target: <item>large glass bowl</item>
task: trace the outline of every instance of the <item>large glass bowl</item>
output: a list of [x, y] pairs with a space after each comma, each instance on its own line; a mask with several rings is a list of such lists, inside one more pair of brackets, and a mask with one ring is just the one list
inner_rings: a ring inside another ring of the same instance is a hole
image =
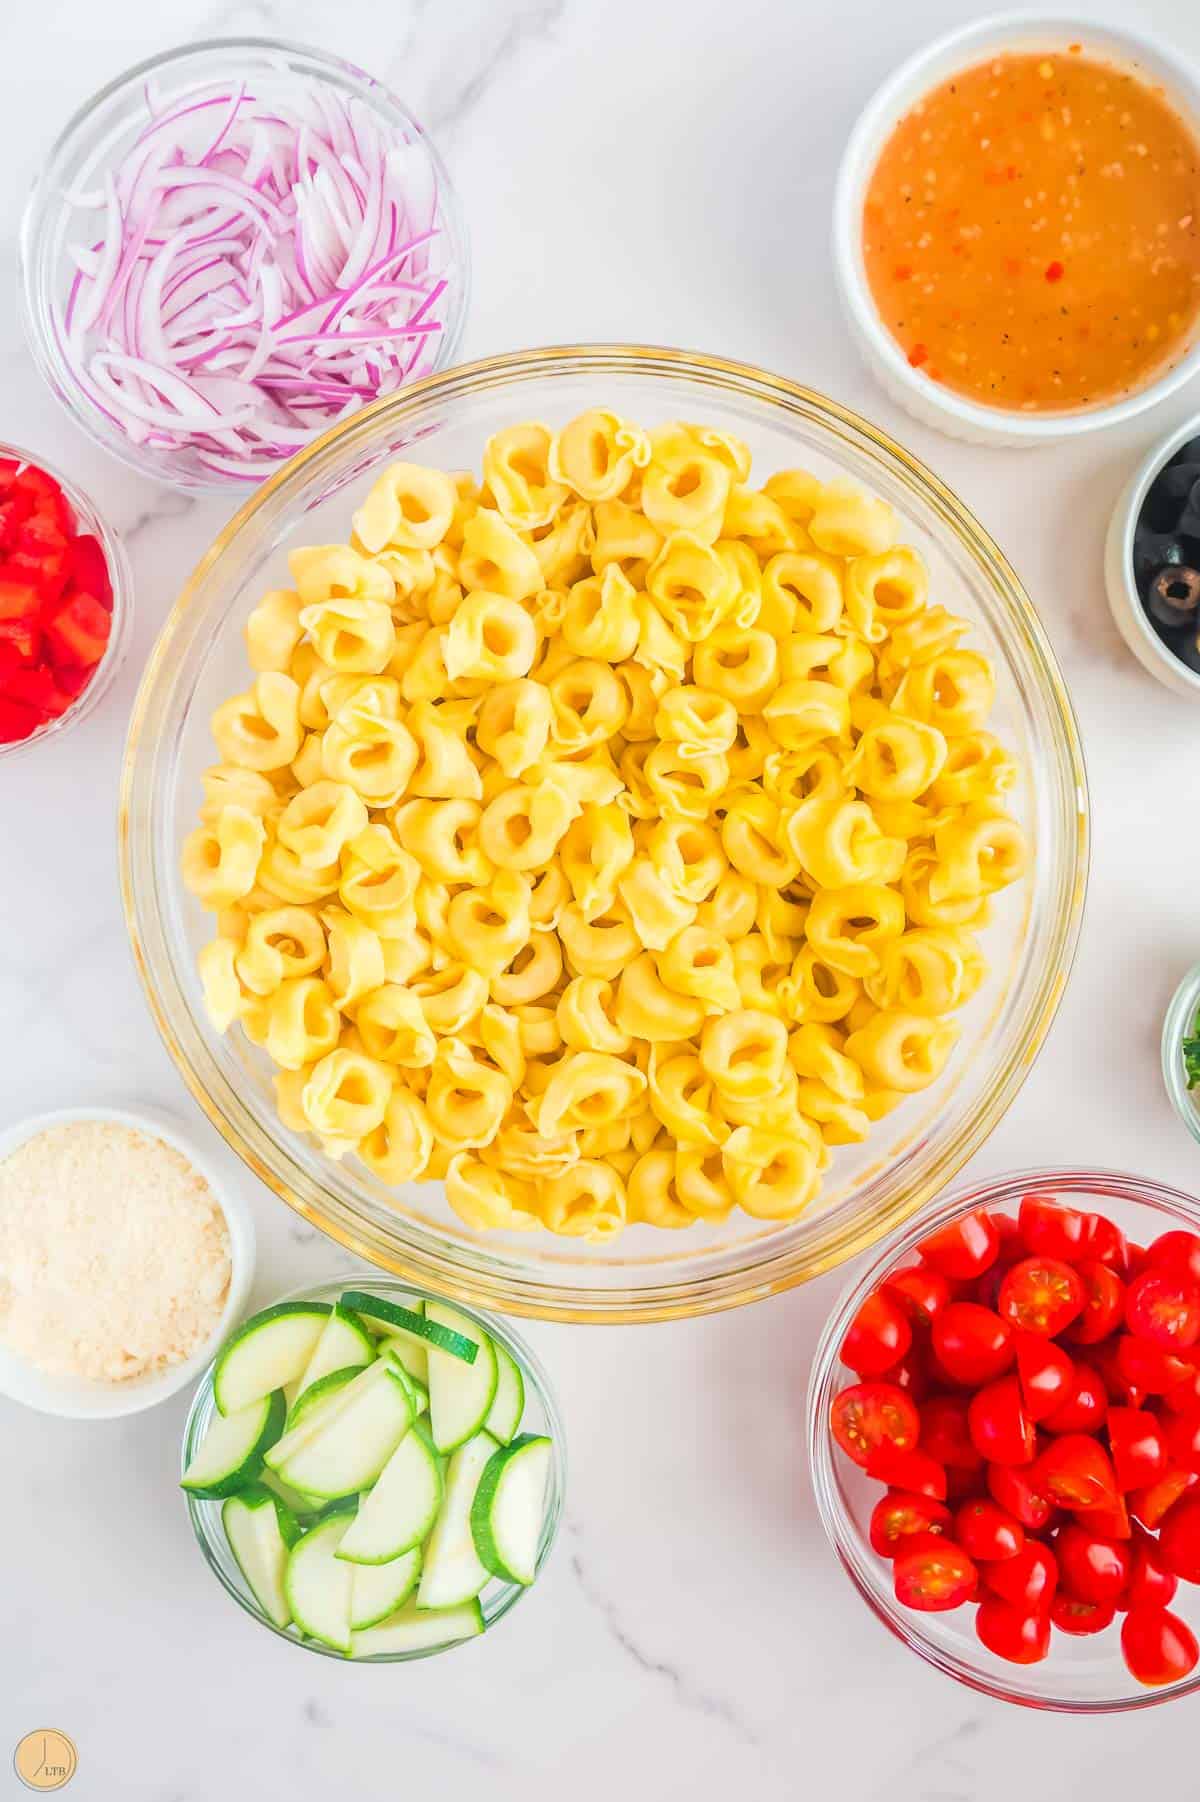
[[[858, 1379], [840, 1363], [840, 1348], [850, 1323], [868, 1294], [895, 1268], [913, 1262], [918, 1243], [933, 1231], [981, 1206], [1015, 1217], [1024, 1192], [1055, 1193], [1069, 1205], [1109, 1216], [1132, 1243], [1146, 1245], [1168, 1230], [1200, 1231], [1200, 1200], [1151, 1181], [1107, 1170], [1042, 1168], [1011, 1174], [949, 1196], [886, 1239], [842, 1296], [828, 1320], [814, 1358], [808, 1396], [807, 1437], [815, 1493], [824, 1529], [848, 1577], [879, 1620], [906, 1646], [942, 1672], [991, 1697], [1037, 1708], [1096, 1715], [1142, 1707], [1200, 1691], [1200, 1671], [1162, 1688], [1145, 1688], [1132, 1677], [1122, 1658], [1119, 1640], [1121, 1616], [1100, 1634], [1076, 1638], [1054, 1630], [1047, 1658], [1027, 1668], [997, 1658], [975, 1638], [971, 1608], [919, 1614], [896, 1602], [890, 1565], [869, 1544], [869, 1516], [884, 1490], [837, 1449], [829, 1426], [831, 1403], [840, 1388]], [[1200, 1633], [1200, 1589], [1182, 1581], [1169, 1608]]]
[[[1051, 1021], [1069, 971], [1084, 897], [1087, 840], [1085, 780], [1076, 727], [1061, 676], [1035, 611], [999, 548], [941, 482], [878, 429], [818, 394], [745, 365], [651, 348], [593, 347], [533, 351], [459, 367], [371, 408], [314, 444], [265, 485], [226, 528], [187, 583], [152, 655], [134, 711], [126, 757], [120, 826], [124, 899], [135, 955], [159, 1028], [198, 1101], [252, 1168], [299, 1212], [363, 1258], [471, 1303], [561, 1320], [622, 1321], [677, 1318], [742, 1304], [815, 1276], [870, 1244], [942, 1188], [1000, 1118], [1026, 1075]], [[867, 1144], [836, 1153], [821, 1200], [801, 1219], [774, 1227], [741, 1215], [679, 1233], [637, 1225], [609, 1248], [543, 1234], [479, 1236], [454, 1218], [437, 1184], [388, 1191], [350, 1159], [336, 1165], [278, 1123], [266, 1061], [237, 1034], [221, 1040], [206, 1021], [195, 959], [212, 928], [179, 879], [179, 850], [201, 800], [201, 772], [213, 759], [209, 715], [248, 680], [241, 626], [264, 589], [286, 582], [286, 547], [345, 539], [351, 510], [377, 468], [396, 454], [449, 468], [478, 467], [485, 439], [500, 427], [531, 416], [557, 424], [596, 404], [649, 424], [681, 416], [741, 434], [754, 452], [757, 481], [779, 466], [802, 464], [825, 476], [840, 470], [892, 501], [930, 565], [934, 600], [967, 617], [998, 674], [995, 728], [1018, 754], [1023, 775], [1013, 803], [1037, 851], [1027, 877], [1002, 897], [984, 942], [991, 974], [962, 1016], [960, 1042], [940, 1082], [877, 1125]]]
[[[521, 1370], [525, 1387], [524, 1431], [550, 1436], [553, 1449], [533, 1585], [527, 1586], [491, 1577], [479, 1597], [485, 1636], [535, 1586], [556, 1539], [564, 1505], [567, 1467], [565, 1437], [546, 1373], [528, 1346], [503, 1323], [484, 1315], [475, 1315], [476, 1323], [508, 1352]], [[207, 1564], [232, 1599], [259, 1623], [280, 1638], [303, 1649], [344, 1663], [373, 1664], [407, 1662], [451, 1651], [468, 1640], [401, 1653], [381, 1654], [355, 1660], [316, 1640], [272, 1622], [249, 1587], [228, 1542], [222, 1520], [222, 1502], [184, 1493], [190, 1521]], [[335, 1304], [346, 1289], [356, 1288], [401, 1305], [411, 1298], [406, 1287], [395, 1281], [348, 1269], [341, 1276], [279, 1296], [278, 1301], [314, 1301]], [[181, 1454], [181, 1471], [185, 1471], [217, 1413], [212, 1386], [214, 1364], [209, 1366], [197, 1388], [185, 1426]]]

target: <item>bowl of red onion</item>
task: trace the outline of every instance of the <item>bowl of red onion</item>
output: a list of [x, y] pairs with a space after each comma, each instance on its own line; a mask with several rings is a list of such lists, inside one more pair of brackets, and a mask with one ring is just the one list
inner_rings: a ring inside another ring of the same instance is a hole
[[469, 289], [468, 249], [458, 201], [437, 149], [395, 95], [356, 67], [324, 52], [266, 39], [213, 41], [167, 53], [132, 68], [101, 91], [72, 118], [42, 163], [21, 223], [21, 258], [26, 327], [36, 361], [59, 399], [97, 442], [142, 473], [190, 491], [256, 486], [314, 438], [371, 402], [452, 363], [465, 320]]

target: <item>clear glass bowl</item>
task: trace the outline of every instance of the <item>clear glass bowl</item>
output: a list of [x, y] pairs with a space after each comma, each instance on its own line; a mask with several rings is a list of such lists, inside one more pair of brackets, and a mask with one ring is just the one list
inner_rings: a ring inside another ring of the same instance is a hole
[[1161, 1058], [1164, 1083], [1175, 1110], [1193, 1138], [1200, 1143], [1200, 1087], [1188, 1089], [1182, 1050], [1182, 1039], [1192, 1035], [1200, 1009], [1200, 962], [1187, 972], [1174, 994], [1165, 1015], [1161, 1043]]
[[[1141, 1686], [1127, 1671], [1119, 1646], [1120, 1616], [1104, 1633], [1076, 1639], [1054, 1630], [1049, 1654], [1043, 1662], [1025, 1668], [995, 1657], [975, 1638], [971, 1608], [925, 1614], [902, 1607], [893, 1594], [890, 1564], [873, 1551], [868, 1536], [870, 1513], [885, 1490], [842, 1454], [829, 1430], [830, 1406], [839, 1389], [857, 1379], [840, 1364], [839, 1350], [850, 1323], [868, 1293], [893, 1269], [911, 1260], [919, 1243], [933, 1231], [979, 1206], [1015, 1215], [1025, 1191], [1057, 1193], [1079, 1206], [1107, 1214], [1131, 1241], [1143, 1244], [1174, 1227], [1200, 1232], [1200, 1199], [1132, 1175], [1096, 1169], [1043, 1168], [1014, 1173], [949, 1196], [882, 1242], [833, 1309], [815, 1353], [807, 1402], [807, 1438], [814, 1488], [823, 1527], [846, 1573], [877, 1618], [905, 1645], [942, 1672], [994, 1698], [1036, 1708], [1083, 1714], [1109, 1713], [1152, 1705], [1200, 1690], [1200, 1668], [1184, 1681], [1155, 1690]], [[1200, 1589], [1182, 1582], [1170, 1608], [1200, 1634]]]
[[435, 175], [455, 276], [432, 368], [440, 369], [453, 362], [465, 323], [470, 285], [467, 233], [460, 205], [438, 150], [401, 101], [384, 85], [349, 62], [322, 51], [270, 38], [217, 39], [168, 51], [132, 67], [96, 94], [71, 118], [42, 160], [23, 214], [19, 239], [25, 330], [37, 366], [64, 407], [98, 444], [138, 472], [186, 491], [251, 489], [255, 480], [216, 473], [187, 452], [135, 444], [75, 373], [64, 351], [61, 308], [75, 269], [67, 247], [77, 240], [82, 213], [65, 205], [66, 194], [95, 191], [103, 173], [114, 165], [147, 121], [146, 94], [152, 83], [169, 94], [214, 82], [236, 83], [282, 69], [360, 100], [403, 142], [421, 146]]
[[[304, 452], [248, 502], [200, 563], [157, 642], [136, 704], [127, 748], [120, 827], [124, 898], [135, 954], [159, 1028], [199, 1102], [257, 1173], [297, 1210], [361, 1257], [463, 1301], [561, 1320], [616, 1321], [680, 1318], [755, 1300], [820, 1273], [866, 1247], [940, 1190], [1001, 1116], [1024, 1079], [1053, 1016], [1071, 965], [1085, 889], [1087, 841], [1085, 778], [1076, 727], [1060, 673], [1033, 608], [1000, 550], [941, 482], [873, 426], [812, 391], [744, 365], [652, 348], [589, 347], [532, 351], [459, 367], [364, 412]], [[439, 1184], [388, 1190], [348, 1159], [337, 1165], [279, 1125], [265, 1059], [236, 1034], [222, 1040], [207, 1023], [195, 957], [212, 927], [179, 878], [179, 846], [195, 822], [203, 769], [214, 759], [208, 724], [213, 708], [247, 684], [241, 625], [264, 589], [286, 580], [285, 547], [345, 539], [350, 512], [374, 470], [397, 454], [449, 468], [478, 467], [485, 439], [498, 428], [529, 417], [560, 423], [597, 404], [650, 424], [682, 416], [741, 434], [754, 452], [758, 481], [774, 468], [801, 463], [826, 476], [841, 470], [897, 505], [905, 533], [927, 556], [935, 599], [967, 617], [997, 671], [996, 730], [1014, 747], [1024, 776], [1013, 799], [1037, 852], [1027, 877], [1002, 897], [985, 940], [991, 974], [960, 1019], [962, 1038], [940, 1082], [879, 1124], [866, 1144], [836, 1154], [820, 1202], [798, 1221], [773, 1226], [742, 1215], [680, 1233], [636, 1225], [608, 1248], [544, 1234], [476, 1235], [449, 1211]]]
[[113, 591], [110, 635], [107, 646], [86, 687], [65, 713], [36, 730], [29, 738], [0, 744], [0, 760], [17, 756], [61, 735], [92, 712], [112, 684], [128, 646], [132, 615], [132, 574], [121, 540], [99, 515], [89, 499], [57, 467], [41, 455], [8, 443], [0, 443], [0, 459], [15, 458], [42, 470], [58, 482], [82, 532], [94, 535], [102, 546]]
[[[509, 1352], [524, 1377], [526, 1401], [522, 1430], [549, 1435], [553, 1450], [534, 1584], [526, 1586], [491, 1578], [479, 1596], [486, 1634], [535, 1586], [557, 1536], [565, 1500], [567, 1459], [564, 1430], [546, 1373], [532, 1351], [503, 1321], [466, 1309], [479, 1326]], [[376, 1665], [440, 1655], [470, 1641], [456, 1641], [444, 1646], [350, 1660], [333, 1648], [276, 1625], [264, 1612], [248, 1586], [226, 1538], [221, 1517], [222, 1501], [200, 1499], [183, 1491], [192, 1528], [210, 1569], [233, 1600], [260, 1624], [288, 1643], [343, 1663]], [[402, 1304], [413, 1295], [410, 1285], [350, 1268], [337, 1277], [278, 1296], [268, 1306], [287, 1301], [336, 1302], [346, 1289], [353, 1288]], [[185, 1471], [215, 1414], [211, 1364], [198, 1385], [184, 1429], [180, 1469]]]

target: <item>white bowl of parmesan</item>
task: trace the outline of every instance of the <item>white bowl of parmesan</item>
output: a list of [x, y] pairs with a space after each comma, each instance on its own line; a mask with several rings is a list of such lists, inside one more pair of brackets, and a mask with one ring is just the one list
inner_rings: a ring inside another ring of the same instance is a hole
[[198, 1376], [241, 1315], [253, 1276], [256, 1236], [249, 1208], [221, 1180], [183, 1127], [155, 1114], [88, 1106], [48, 1113], [0, 1130], [0, 1392], [41, 1412], [72, 1418], [110, 1419], [137, 1413], [177, 1392]]

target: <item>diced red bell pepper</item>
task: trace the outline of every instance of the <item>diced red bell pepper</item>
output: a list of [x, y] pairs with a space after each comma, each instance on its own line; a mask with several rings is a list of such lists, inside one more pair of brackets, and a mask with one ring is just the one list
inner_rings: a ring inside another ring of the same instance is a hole
[[34, 709], [0, 695], [0, 743], [11, 743], [26, 739], [43, 723], [43, 717]]
[[16, 654], [20, 662], [27, 665], [35, 662], [41, 646], [42, 634], [36, 619], [0, 619], [0, 644], [8, 644]]
[[57, 481], [45, 471], [33, 465], [26, 464], [14, 477], [11, 486], [14, 491], [32, 497], [34, 512], [55, 522], [63, 536], [72, 532], [74, 523], [69, 505]]
[[27, 495], [10, 494], [0, 502], [0, 551], [15, 547], [20, 529], [32, 512], [32, 499]]
[[46, 639], [54, 663], [90, 667], [96, 664], [104, 652], [111, 629], [111, 617], [95, 597], [85, 592], [78, 592], [71, 595], [52, 612], [45, 626]]
[[113, 603], [113, 590], [106, 560], [98, 539], [90, 534], [83, 534], [72, 540], [69, 549], [69, 578], [72, 586], [94, 595], [110, 613]]
[[21, 667], [11, 672], [3, 686], [4, 698], [24, 704], [45, 715], [54, 711], [55, 681], [53, 672], [48, 665], [40, 664], [32, 667]]
[[5, 495], [11, 487], [13, 481], [21, 467], [19, 459], [8, 457], [10, 458], [0, 458], [0, 495]]
[[32, 581], [20, 578], [5, 565], [0, 565], [0, 619], [27, 619], [36, 615], [41, 604], [42, 597], [37, 587]]
[[95, 669], [95, 665], [83, 666], [57, 665], [53, 673], [57, 691], [67, 699], [68, 703], [73, 702], [91, 682]]

